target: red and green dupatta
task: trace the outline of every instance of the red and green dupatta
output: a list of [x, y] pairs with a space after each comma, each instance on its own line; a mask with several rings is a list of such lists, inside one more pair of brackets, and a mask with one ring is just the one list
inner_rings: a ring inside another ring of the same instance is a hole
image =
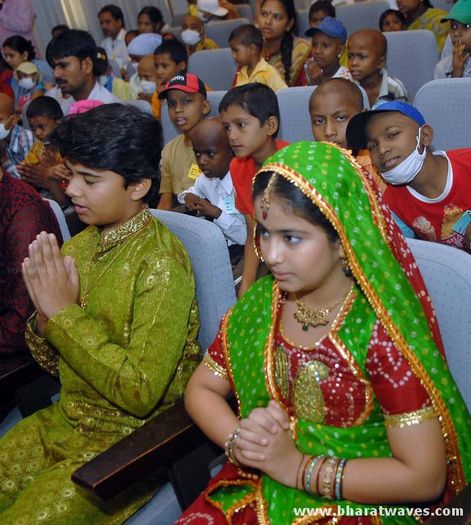
[[[261, 171], [275, 172], [295, 184], [327, 217], [338, 233], [357, 284], [358, 293], [339, 330], [329, 336], [336, 348], [354, 362], [360, 377], [366, 377], [365, 366], [366, 354], [373, 324], [378, 319], [424, 386], [439, 418], [446, 443], [448, 460], [448, 475], [447, 498], [461, 490], [471, 479], [471, 419], [443, 356], [438, 328], [425, 286], [406, 242], [395, 226], [388, 211], [383, 210], [374, 189], [352, 157], [336, 146], [324, 143], [301, 142], [284, 148], [268, 159]], [[238, 400], [241, 417], [246, 417], [254, 407], [266, 406], [270, 399], [281, 401], [274, 376], [274, 337], [275, 317], [280, 293], [271, 276], [256, 282], [225, 318], [225, 351], [229, 376]], [[342, 501], [331, 502], [279, 484], [267, 476], [249, 476], [240, 470], [237, 479], [220, 482], [207, 493], [207, 498], [230, 517], [237, 509], [250, 503], [256, 508], [260, 522], [275, 525], [314, 523], [319, 520], [313, 517], [296, 517], [293, 508], [340, 506], [360, 509], [371, 506]], [[349, 459], [363, 457], [386, 457], [391, 455], [382, 413], [372, 394], [360, 419], [352, 427], [340, 428], [293, 417], [293, 433], [299, 449], [307, 454], [329, 454]], [[396, 517], [381, 517], [376, 523], [417, 523], [414, 518], [401, 515]]]

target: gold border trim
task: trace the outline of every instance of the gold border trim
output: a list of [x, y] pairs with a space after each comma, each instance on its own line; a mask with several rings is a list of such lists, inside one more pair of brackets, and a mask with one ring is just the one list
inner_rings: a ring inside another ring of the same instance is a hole
[[384, 415], [384, 420], [386, 428], [391, 428], [398, 427], [403, 428], [403, 427], [416, 425], [429, 420], [436, 419], [438, 416], [435, 410], [432, 406], [429, 406], [424, 408], [414, 411], [406, 413], [393, 415]]

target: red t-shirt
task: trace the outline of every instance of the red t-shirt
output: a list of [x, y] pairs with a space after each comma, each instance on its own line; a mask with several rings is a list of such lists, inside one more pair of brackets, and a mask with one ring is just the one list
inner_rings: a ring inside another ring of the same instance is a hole
[[[235, 207], [243, 214], [254, 215], [254, 210], [252, 196], [252, 185], [253, 179], [257, 171], [253, 157], [244, 157], [240, 158], [236, 157], [231, 161], [230, 168], [230, 172], [235, 192]], [[277, 151], [289, 145], [289, 143], [281, 140], [275, 140]]]
[[471, 209], [471, 148], [464, 148], [445, 152], [450, 164], [446, 186], [441, 196], [435, 199], [428, 199], [418, 194], [406, 186], [388, 186], [384, 194], [384, 201], [397, 216], [409, 226], [420, 239], [440, 242], [460, 248], [464, 248], [464, 236], [452, 230], [454, 226], [464, 212]]

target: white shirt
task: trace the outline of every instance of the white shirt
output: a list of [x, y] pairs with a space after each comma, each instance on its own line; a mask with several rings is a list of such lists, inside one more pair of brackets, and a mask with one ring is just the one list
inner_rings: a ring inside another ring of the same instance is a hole
[[183, 205], [185, 195], [191, 193], [207, 200], [222, 211], [221, 215], [212, 222], [220, 227], [226, 239], [229, 246], [235, 244], [244, 245], [246, 241], [247, 231], [245, 220], [242, 214], [238, 212], [235, 206], [235, 192], [229, 171], [222, 179], [206, 177], [203, 173], [198, 176], [193, 186], [182, 192], [178, 196], [178, 201]]
[[127, 65], [130, 60], [125, 42], [125, 37], [126, 31], [123, 29], [121, 29], [117, 37], [113, 41], [112, 37], [107, 37], [101, 42], [101, 46], [105, 49], [108, 59], [116, 61], [121, 69], [126, 69]]
[[[120, 100], [111, 93], [97, 82], [95, 84], [92, 90], [86, 100], [99, 100], [106, 104], [113, 103], [122, 103], [122, 101]], [[46, 92], [46, 95], [56, 99], [59, 103], [65, 116], [69, 111], [71, 106], [76, 100], [71, 96], [64, 97], [59, 87], [57, 86]]]

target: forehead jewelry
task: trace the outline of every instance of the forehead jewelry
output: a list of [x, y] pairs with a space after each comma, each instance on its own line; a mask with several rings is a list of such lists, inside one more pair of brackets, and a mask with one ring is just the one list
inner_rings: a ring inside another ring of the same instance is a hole
[[264, 220], [267, 218], [268, 210], [269, 212], [270, 202], [270, 196], [272, 187], [277, 177], [276, 173], [273, 173], [264, 191], [263, 196], [261, 202], [262, 216]]

